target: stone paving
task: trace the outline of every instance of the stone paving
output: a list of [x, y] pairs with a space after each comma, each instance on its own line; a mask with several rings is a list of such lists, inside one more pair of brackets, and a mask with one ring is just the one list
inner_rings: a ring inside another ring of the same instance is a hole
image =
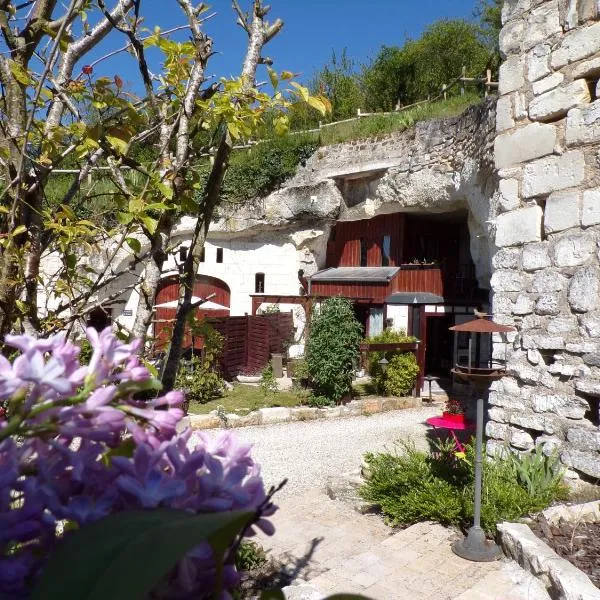
[[[314, 598], [340, 592], [357, 593], [378, 600], [549, 600], [548, 596], [538, 581], [511, 561], [506, 560], [494, 563], [474, 563], [463, 560], [453, 554], [449, 546], [459, 533], [433, 523], [420, 523], [398, 533], [386, 526], [378, 515], [360, 515], [347, 504], [332, 500], [319, 490], [312, 490], [291, 498], [284, 498], [274, 520], [277, 530], [273, 538], [262, 536], [260, 541], [272, 556], [282, 560], [295, 585], [310, 585], [299, 589], [295, 598]], [[310, 588], [316, 588], [320, 595], [310, 595]]]

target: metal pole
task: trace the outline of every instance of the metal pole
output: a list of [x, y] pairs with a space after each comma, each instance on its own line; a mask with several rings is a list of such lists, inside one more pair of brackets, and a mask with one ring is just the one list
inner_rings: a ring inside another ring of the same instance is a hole
[[477, 404], [476, 427], [476, 446], [475, 469], [474, 514], [474, 527], [480, 530], [481, 516], [481, 502], [482, 480], [482, 467], [483, 459], [482, 455], [483, 433], [483, 398], [478, 393]]
[[483, 415], [484, 407], [483, 390], [477, 389], [476, 384], [472, 383], [472, 392], [477, 393], [476, 440], [474, 506], [474, 525], [469, 529], [466, 537], [454, 543], [452, 547], [453, 552], [462, 558], [477, 562], [488, 562], [498, 560], [502, 555], [502, 550], [492, 541], [486, 539], [485, 533], [481, 527], [481, 501], [483, 454], [482, 450], [483, 442]]

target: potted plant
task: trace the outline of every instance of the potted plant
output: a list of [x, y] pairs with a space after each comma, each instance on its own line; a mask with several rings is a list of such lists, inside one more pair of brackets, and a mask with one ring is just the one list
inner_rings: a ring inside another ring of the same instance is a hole
[[443, 418], [457, 423], [464, 423], [464, 413], [463, 408], [461, 404], [458, 400], [454, 399], [448, 399], [446, 402], [446, 406], [443, 414]]

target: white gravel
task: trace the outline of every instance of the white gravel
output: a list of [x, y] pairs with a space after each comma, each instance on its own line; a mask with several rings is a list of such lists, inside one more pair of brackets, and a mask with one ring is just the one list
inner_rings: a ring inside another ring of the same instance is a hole
[[289, 482], [282, 491], [278, 493], [278, 497], [289, 497], [312, 488], [323, 489], [328, 478], [358, 469], [365, 452], [390, 448], [396, 440], [412, 438], [419, 445], [425, 445], [426, 419], [440, 413], [440, 407], [427, 407], [395, 411], [366, 416], [276, 424], [267, 426], [239, 428], [234, 431], [239, 438], [254, 445], [252, 454], [261, 465], [266, 486], [277, 484], [287, 477]]

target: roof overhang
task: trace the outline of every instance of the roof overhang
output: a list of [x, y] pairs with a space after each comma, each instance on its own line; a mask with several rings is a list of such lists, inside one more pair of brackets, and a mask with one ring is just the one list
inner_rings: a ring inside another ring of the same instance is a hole
[[339, 267], [335, 268], [330, 268], [317, 272], [309, 278], [312, 283], [359, 283], [363, 284], [376, 283], [389, 283], [396, 275], [400, 271], [400, 267]]
[[385, 304], [400, 305], [429, 304], [440, 304], [444, 302], [444, 297], [428, 292], [398, 292], [388, 296], [385, 300]]

